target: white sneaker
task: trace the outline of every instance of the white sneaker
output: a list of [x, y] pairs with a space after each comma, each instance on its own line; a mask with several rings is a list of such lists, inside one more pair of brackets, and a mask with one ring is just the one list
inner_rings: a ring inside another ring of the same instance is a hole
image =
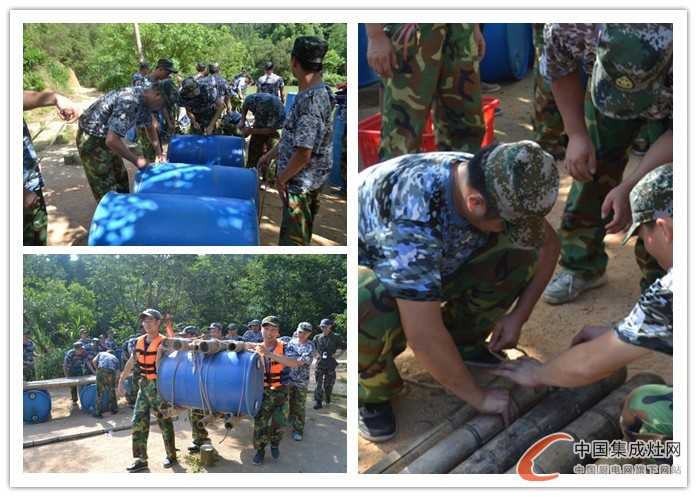
[[542, 300], [550, 304], [561, 304], [573, 301], [584, 291], [602, 286], [608, 281], [606, 272], [599, 276], [589, 280], [585, 280], [567, 271], [561, 270], [556, 273], [545, 289], [542, 295]]

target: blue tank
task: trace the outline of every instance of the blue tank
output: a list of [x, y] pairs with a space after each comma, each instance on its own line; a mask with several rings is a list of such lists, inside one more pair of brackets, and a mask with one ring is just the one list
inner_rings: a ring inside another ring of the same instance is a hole
[[147, 168], [137, 172], [134, 184], [134, 193], [160, 193], [165, 194], [207, 196], [244, 199], [252, 199], [258, 206], [258, 178], [255, 169], [210, 165], [171, 163], [150, 164]]
[[[96, 384], [91, 384], [89, 385], [82, 385], [78, 387], [78, 394], [81, 406], [84, 412], [91, 414], [94, 413], [96, 405]], [[105, 389], [103, 396], [102, 409], [103, 412], [109, 409], [109, 392]]]
[[493, 82], [523, 79], [530, 66], [530, 60], [534, 58], [534, 48], [531, 53], [532, 25], [528, 23], [486, 23], [483, 30], [483, 35], [486, 42], [486, 51], [484, 59], [480, 62], [480, 76], [482, 81]]
[[200, 164], [245, 167], [245, 143], [243, 138], [234, 136], [212, 135], [173, 135], [170, 140], [167, 153], [168, 161], [173, 163]]
[[43, 422], [49, 417], [52, 405], [50, 393], [46, 390], [28, 390], [23, 392], [23, 422], [31, 424], [35, 424]]
[[255, 201], [231, 198], [145, 193], [121, 194], [111, 191], [102, 198], [95, 211], [90, 228], [88, 244], [92, 246], [255, 246], [259, 244], [259, 231]]
[[226, 351], [205, 355], [196, 351], [172, 351], [161, 360], [157, 377], [158, 391], [164, 400], [176, 406], [237, 415], [244, 414], [255, 417], [261, 406], [263, 391], [263, 382], [264, 366], [260, 355], [252, 352], [234, 352]]

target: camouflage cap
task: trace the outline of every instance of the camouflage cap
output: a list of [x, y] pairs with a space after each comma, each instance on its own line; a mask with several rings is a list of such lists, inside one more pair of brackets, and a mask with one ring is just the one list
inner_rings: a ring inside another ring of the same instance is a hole
[[656, 118], [656, 112], [653, 108], [659, 103], [664, 118], [672, 111], [672, 92], [666, 96], [663, 90], [667, 75], [672, 72], [672, 57], [673, 53], [672, 24], [642, 23], [644, 24], [605, 24], [599, 37], [596, 58], [591, 81], [591, 94], [594, 105], [603, 114], [616, 119], [633, 119], [649, 114]]
[[315, 36], [300, 36], [295, 39], [294, 45], [290, 53], [297, 58], [310, 63], [321, 64], [328, 49], [328, 44], [326, 41]]
[[204, 71], [206, 68], [206, 63], [202, 61], [199, 61], [196, 65], [196, 70], [199, 71]]
[[141, 61], [139, 65], [140, 69], [146, 69], [144, 68], [150, 69], [150, 64], [146, 61]]
[[178, 71], [175, 67], [173, 63], [173, 62], [168, 59], [164, 58], [160, 58], [158, 61], [157, 66], [159, 68], [161, 67], [172, 73], [178, 73]]
[[211, 63], [209, 66], [209, 72], [211, 73], [215, 73], [219, 72], [220, 68], [219, 64], [217, 63]]
[[522, 249], [538, 248], [544, 241], [545, 237], [544, 217], [550, 212], [557, 198], [559, 181], [559, 177], [554, 158], [533, 141], [521, 141], [515, 143], [501, 144], [492, 151], [486, 160], [485, 169], [485, 177], [487, 190], [496, 209], [503, 223], [504, 232], [514, 245]]
[[83, 348], [83, 346], [82, 342], [78, 341], [77, 341], [73, 343], [73, 347], [76, 349], [79, 348]]
[[185, 335], [196, 335], [199, 333], [199, 329], [197, 327], [193, 326], [186, 326], [183, 331]]
[[200, 95], [200, 89], [198, 84], [194, 77], [191, 76], [184, 79], [181, 84], [181, 88], [179, 93], [180, 98], [184, 100], [193, 98]]
[[267, 61], [265, 64], [265, 70], [269, 70], [273, 69], [274, 65], [272, 61]]
[[274, 316], [266, 316], [261, 322], [261, 326], [264, 326], [265, 324], [269, 324], [273, 326], [280, 327], [280, 320], [278, 317]]
[[308, 332], [312, 332], [313, 330], [311, 323], [307, 322], [303, 322], [299, 323], [296, 331]]
[[228, 330], [237, 329], [239, 329], [239, 325], [235, 323], [229, 323], [227, 327]]
[[168, 78], [159, 82], [159, 88], [163, 95], [167, 107], [172, 107], [178, 104], [179, 96], [179, 92], [177, 86], [172, 78]]
[[662, 217], [673, 217], [673, 164], [671, 163], [659, 167], [647, 174], [635, 185], [630, 194], [630, 200], [633, 222], [621, 244], [626, 244], [630, 237], [634, 235], [641, 224], [647, 223]]
[[222, 330], [222, 324], [218, 322], [214, 322], [213, 324], [212, 322], [208, 328], [208, 330], [215, 328]]
[[147, 309], [140, 313], [139, 317], [142, 321], [143, 320], [147, 317], [152, 317], [158, 320], [162, 319], [160, 312], [154, 309]]

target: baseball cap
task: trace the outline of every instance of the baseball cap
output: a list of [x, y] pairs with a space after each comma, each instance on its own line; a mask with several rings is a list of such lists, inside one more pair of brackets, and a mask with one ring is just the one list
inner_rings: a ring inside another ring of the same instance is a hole
[[158, 68], [161, 67], [165, 68], [168, 71], [174, 73], [178, 73], [178, 71], [174, 66], [173, 62], [168, 59], [164, 58], [160, 58], [158, 61], [157, 66]]
[[672, 73], [673, 37], [672, 24], [648, 23], [626, 24], [613, 24], [609, 23], [604, 25], [598, 40], [597, 53], [591, 81], [591, 94], [594, 106], [603, 114], [616, 119], [632, 119], [642, 117], [660, 118], [672, 114], [672, 92], [663, 92], [667, 75]]
[[193, 326], [188, 326], [183, 329], [185, 335], [196, 335], [199, 333], [199, 329], [197, 327]]
[[196, 65], [196, 69], [197, 71], [201, 71], [205, 70], [206, 66], [205, 62], [199, 61]]
[[228, 330], [233, 330], [231, 329], [240, 328], [238, 327], [240, 326], [235, 323], [229, 323], [227, 327]]
[[147, 309], [140, 313], [139, 318], [142, 320], [149, 316], [154, 318], [158, 320], [162, 319], [160, 312], [154, 309]]
[[139, 65], [140, 69], [144, 69], [145, 68], [150, 69], [150, 64], [146, 61], [141, 61]]
[[321, 64], [328, 49], [328, 43], [324, 40], [315, 36], [300, 36], [295, 39], [291, 54], [297, 58], [310, 63]]
[[311, 323], [307, 322], [300, 322], [298, 326], [296, 331], [308, 332], [312, 332], [313, 330]]
[[24, 334], [28, 335], [31, 334], [30, 329], [25, 325], [23, 328], [23, 336]]
[[559, 177], [554, 158], [533, 141], [523, 141], [499, 145], [487, 157], [484, 168], [487, 191], [502, 221], [505, 234], [514, 245], [521, 249], [537, 248], [544, 242], [545, 236], [544, 218], [554, 206], [558, 193]]
[[333, 324], [333, 322], [332, 320], [328, 318], [321, 319], [320, 326], [327, 326]]
[[81, 328], [79, 332], [80, 332], [80, 334], [84, 333], [86, 334], [89, 332], [84, 328], [85, 327]]
[[633, 236], [640, 225], [664, 217], [673, 217], [673, 164], [671, 163], [657, 168], [646, 175], [635, 185], [630, 194], [630, 202], [632, 213], [632, 224], [622, 242], [623, 246]]
[[179, 92], [180, 99], [190, 99], [195, 97], [200, 94], [200, 90], [195, 78], [191, 76], [184, 79], [181, 84], [181, 88]]
[[75, 341], [73, 345], [74, 348], [83, 348], [83, 344], [79, 341]]
[[274, 65], [272, 61], [269, 61], [265, 63], [265, 68], [266, 70], [273, 69]]
[[261, 321], [261, 325], [269, 324], [278, 327], [280, 327], [280, 321], [278, 317], [274, 316], [267, 316]]
[[208, 327], [208, 331], [209, 330], [213, 328], [216, 328], [222, 330], [222, 324], [218, 322], [213, 322], [215, 323], [210, 323], [212, 324]]
[[219, 71], [220, 67], [218, 63], [211, 63], [209, 66], [209, 72], [212, 73]]

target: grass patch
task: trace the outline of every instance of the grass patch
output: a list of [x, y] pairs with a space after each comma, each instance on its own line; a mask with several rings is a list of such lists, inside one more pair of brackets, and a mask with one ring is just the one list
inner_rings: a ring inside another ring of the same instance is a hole
[[184, 461], [190, 466], [190, 472], [195, 473], [202, 473], [203, 469], [200, 458], [200, 454], [189, 454], [184, 457]]

